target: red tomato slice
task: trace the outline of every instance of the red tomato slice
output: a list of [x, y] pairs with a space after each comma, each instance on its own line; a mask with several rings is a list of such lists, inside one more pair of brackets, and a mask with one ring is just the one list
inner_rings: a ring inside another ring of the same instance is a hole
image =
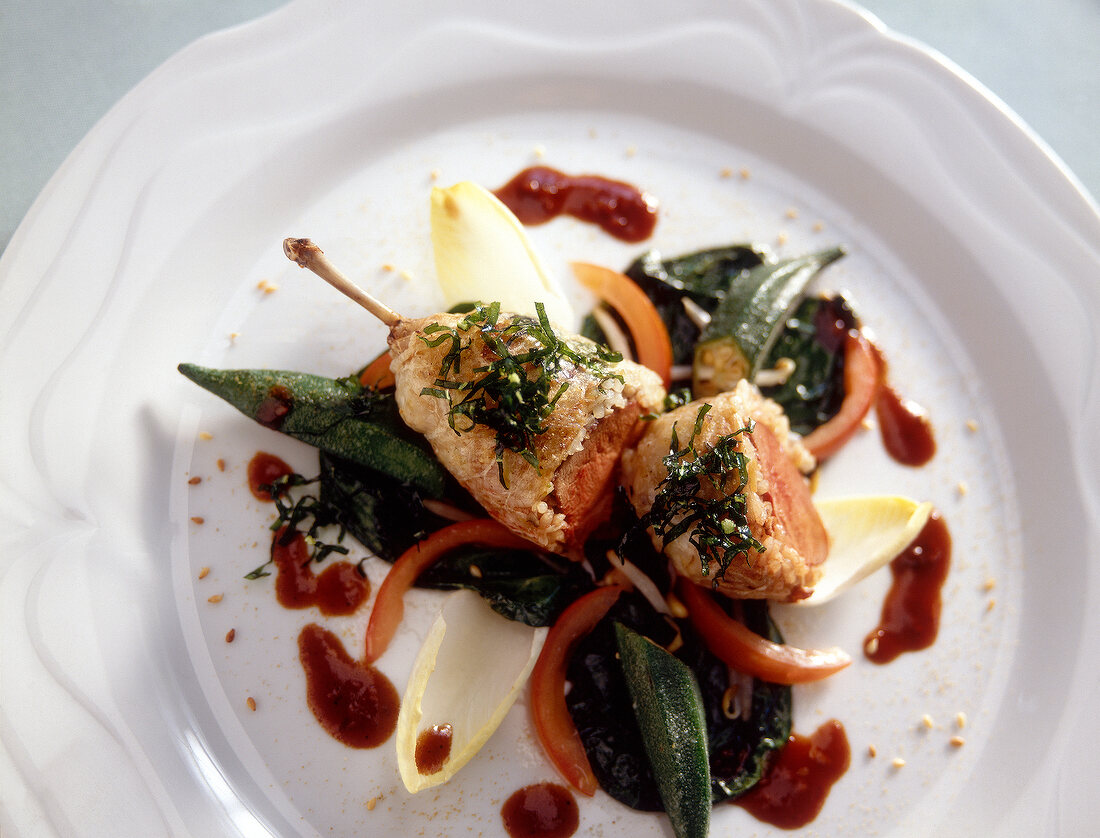
[[875, 401], [880, 385], [880, 364], [873, 346], [859, 331], [850, 331], [845, 341], [844, 371], [845, 397], [837, 414], [806, 436], [802, 441], [820, 463], [841, 448], [854, 434]]
[[599, 786], [592, 770], [579, 735], [569, 713], [565, 698], [566, 669], [575, 644], [596, 626], [624, 590], [623, 586], [606, 586], [595, 589], [574, 601], [559, 617], [550, 630], [530, 677], [532, 710], [536, 733], [549, 759], [565, 780], [581, 793], [591, 797]]
[[361, 373], [359, 379], [360, 384], [365, 387], [372, 387], [377, 390], [386, 389], [395, 386], [395, 379], [390, 367], [392, 359], [390, 352], [386, 350], [369, 364]]
[[676, 592], [689, 611], [689, 618], [710, 651], [733, 668], [757, 678], [773, 683], [794, 684], [820, 680], [848, 666], [851, 662], [850, 656], [841, 649], [806, 650], [775, 643], [751, 631], [741, 623], [728, 615], [703, 588], [681, 577]]
[[758, 463], [770, 487], [762, 496], [772, 503], [774, 512], [787, 531], [788, 539], [809, 565], [814, 566], [826, 560], [828, 549], [828, 538], [826, 530], [817, 510], [813, 504], [808, 482], [780, 446], [778, 441], [769, 428], [758, 422], [751, 436], [757, 452]]
[[475, 519], [455, 523], [438, 530], [410, 548], [397, 559], [379, 588], [366, 631], [366, 648], [364, 659], [367, 663], [374, 662], [385, 652], [403, 617], [403, 597], [425, 570], [452, 550], [465, 544], [474, 543], [491, 546], [537, 549], [496, 521], [489, 519]]
[[618, 313], [629, 329], [638, 353], [637, 361], [655, 372], [661, 377], [666, 390], [670, 383], [673, 354], [670, 338], [666, 327], [653, 303], [635, 282], [625, 275], [601, 266], [579, 262], [572, 265], [575, 274], [580, 282]]

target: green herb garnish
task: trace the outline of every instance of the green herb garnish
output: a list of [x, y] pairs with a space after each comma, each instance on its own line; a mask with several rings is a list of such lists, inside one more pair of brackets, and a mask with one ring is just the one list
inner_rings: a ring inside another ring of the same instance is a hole
[[[307, 493], [291, 498], [289, 489], [308, 486], [318, 482], [320, 478], [309, 479], [295, 472], [278, 478], [271, 483], [258, 487], [271, 497], [277, 512], [277, 517], [270, 528], [273, 532], [283, 530], [278, 542], [287, 545], [299, 530], [299, 524], [309, 523], [303, 532], [309, 551], [310, 562], [321, 563], [332, 553], [347, 554], [350, 550], [341, 544], [345, 536], [345, 527], [337, 521], [338, 509], [315, 495]], [[245, 575], [245, 579], [253, 580], [272, 575], [267, 569], [274, 559], [269, 560]], [[320, 529], [334, 525], [339, 527], [336, 543], [325, 541], [319, 535]], [[360, 575], [366, 576], [361, 564], [357, 568]]]
[[[535, 304], [538, 319], [515, 317], [501, 325], [499, 303], [477, 307], [451, 328], [438, 323], [429, 325], [420, 339], [430, 347], [448, 346], [433, 386], [423, 388], [420, 394], [448, 400], [448, 425], [457, 434], [468, 432], [480, 423], [496, 432], [496, 459], [500, 483], [507, 488], [503, 452], [514, 451], [537, 470], [536, 438], [549, 428], [547, 422], [555, 406], [570, 385], [563, 377], [569, 366], [586, 369], [599, 379], [600, 390], [612, 379], [622, 382], [624, 378], [607, 367], [622, 360], [622, 355], [597, 344], [564, 341], [555, 334], [541, 302]], [[479, 360], [488, 353], [489, 361], [463, 374], [464, 354], [471, 348], [475, 331], [480, 336], [486, 351], [477, 355]]]
[[[715, 583], [722, 577], [734, 559], [742, 555], [751, 567], [751, 551], [764, 552], [764, 546], [752, 536], [747, 519], [747, 500], [744, 491], [747, 481], [747, 460], [739, 445], [739, 436], [753, 431], [754, 423], [721, 437], [705, 452], [698, 451], [694, 445], [711, 405], [705, 403], [698, 410], [690, 440], [681, 448], [674, 424], [669, 453], [663, 460], [668, 475], [659, 484], [653, 506], [643, 520], [666, 545], [686, 532], [700, 557], [702, 575], [710, 575], [712, 562], [718, 565]], [[709, 487], [718, 497], [703, 497], [704, 489]]]

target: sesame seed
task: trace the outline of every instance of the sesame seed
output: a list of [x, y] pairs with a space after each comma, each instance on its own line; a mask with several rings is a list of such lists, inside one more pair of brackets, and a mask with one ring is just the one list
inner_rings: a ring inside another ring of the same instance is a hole
[[216, 462], [216, 466], [220, 472], [224, 472], [226, 468], [226, 463], [224, 459], [219, 458]]
[[469, 568], [469, 572], [472, 577], [477, 578], [482, 578], [483, 573], [480, 567], [476, 565], [471, 564]]
[[205, 566], [200, 569], [198, 575], [198, 579], [202, 579], [206, 577], [210, 572], [210, 567]]
[[995, 607], [996, 603], [996, 599], [990, 598], [987, 604], [986, 609], [987, 612], [991, 612]]
[[413, 275], [409, 270], [405, 269], [405, 270], [400, 271], [399, 275], [402, 280], [410, 281], [413, 279]]
[[540, 144], [536, 144], [533, 149], [532, 152], [535, 157], [540, 159], [544, 157], [546, 153], [546, 149], [544, 145]]
[[725, 167], [721, 169], [719, 174], [721, 178], [728, 178], [732, 177], [733, 173], [733, 169], [730, 167]]
[[869, 655], [873, 655], [878, 652], [879, 644], [879, 638], [876, 636], [872, 636], [867, 641], [865, 645], [865, 652]]
[[965, 739], [962, 737], [957, 735], [950, 738], [949, 742], [952, 746], [957, 748], [962, 747], [965, 743]]
[[792, 220], [797, 218], [799, 214], [797, 208], [791, 207], [785, 211], [785, 217]]
[[812, 230], [815, 232], [822, 232], [825, 226], [823, 222], [817, 220], [812, 226]]
[[789, 238], [788, 233], [784, 231], [779, 233], [776, 238], [777, 244], [781, 246], [786, 244]]
[[438, 168], [433, 168], [430, 172], [430, 179], [433, 181], [438, 180], [441, 175], [441, 170]]
[[232, 643], [235, 638], [235, 628], [231, 628], [225, 635], [225, 643]]
[[250, 696], [246, 698], [246, 705], [250, 711], [256, 711], [257, 707], [257, 701], [252, 697]]
[[192, 516], [190, 520], [197, 525], [201, 525], [204, 524], [205, 520], [202, 516]]
[[189, 479], [188, 482], [189, 485], [197, 485], [202, 482], [202, 478], [198, 476], [194, 476]]
[[959, 481], [956, 486], [957, 493], [961, 496], [965, 496], [968, 492], [968, 484], [964, 481]]
[[746, 180], [750, 179], [751, 175], [751, 171], [746, 167], [744, 167], [739, 170], [739, 174], [742, 180]]
[[221, 602], [223, 598], [223, 594], [214, 594], [209, 597], [207, 601], [212, 604], [216, 604]]
[[996, 580], [992, 577], [988, 577], [985, 581], [983, 585], [983, 591], [989, 592], [993, 590], [996, 586]]
[[932, 729], [934, 726], [934, 722], [931, 716], [927, 714], [924, 714], [921, 719], [922, 725], [927, 729]]
[[381, 268], [384, 272], [392, 272], [396, 270], [395, 266], [391, 263], [384, 263]]
[[210, 432], [203, 431], [198, 434], [200, 440], [209, 440], [213, 439], [213, 436]]
[[965, 424], [967, 429], [972, 432], [976, 432], [979, 426], [977, 421], [974, 419], [968, 419]]
[[905, 766], [907, 761], [900, 757], [896, 757], [892, 760], [891, 764], [895, 769], [899, 769]]
[[373, 811], [377, 804], [379, 797], [371, 797], [366, 803], [366, 809], [369, 811]]
[[964, 728], [967, 723], [967, 717], [964, 712], [957, 713], [955, 718], [955, 722], [958, 728]]
[[877, 755], [877, 747], [873, 744], [869, 744], [867, 751], [869, 758], [875, 758]]

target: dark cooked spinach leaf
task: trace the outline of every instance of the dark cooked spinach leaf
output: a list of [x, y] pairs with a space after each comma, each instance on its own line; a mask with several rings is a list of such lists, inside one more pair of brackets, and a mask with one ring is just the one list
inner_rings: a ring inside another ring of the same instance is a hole
[[[751, 708], [747, 719], [726, 717], [725, 694], [730, 685], [730, 675], [728, 666], [709, 652], [689, 627], [685, 634], [685, 642], [678, 654], [694, 671], [704, 702], [708, 731], [712, 784], [712, 798], [715, 803], [740, 796], [759, 781], [773, 753], [785, 745], [791, 733], [792, 691], [790, 686], [773, 684], [756, 679], [752, 680]], [[762, 601], [742, 601], [742, 617], [746, 625], [753, 631], [781, 644], [782, 638], [769, 616], [766, 603]]]
[[857, 320], [846, 300], [841, 296], [826, 298], [808, 298], [802, 302], [789, 320], [761, 368], [774, 368], [782, 357], [795, 361], [795, 370], [784, 384], [761, 388], [762, 392], [779, 403], [784, 409], [795, 432], [805, 435], [824, 423], [837, 413], [844, 398], [844, 342], [848, 330], [857, 327]]
[[414, 487], [381, 473], [328, 454], [320, 453], [320, 499], [322, 504], [351, 535], [372, 552], [391, 563], [416, 542], [451, 522], [425, 508], [420, 492]]
[[[772, 753], [784, 746], [791, 731], [791, 687], [754, 680], [749, 719], [728, 718], [723, 708], [731, 681], [728, 666], [709, 652], [685, 620], [675, 622], [657, 612], [637, 593], [624, 593], [597, 627], [579, 643], [566, 673], [571, 685], [566, 701], [596, 777], [607, 794], [635, 809], [660, 812], [662, 805], [633, 714], [609, 713], [607, 708], [624, 706], [630, 696], [618, 660], [613, 625], [616, 621], [664, 646], [671, 643], [678, 625], [683, 642], [675, 654], [692, 669], [700, 688], [706, 714], [714, 803], [742, 795], [760, 779]], [[749, 627], [781, 643], [764, 602], [744, 602], [744, 619]]]
[[694, 356], [694, 347], [701, 331], [685, 311], [683, 301], [686, 297], [709, 314], [714, 311], [730, 286], [749, 270], [761, 264], [767, 252], [748, 243], [703, 250], [664, 260], [658, 251], [649, 251], [633, 262], [625, 272], [651, 299], [668, 329], [673, 348], [674, 364], [691, 364]]
[[592, 579], [578, 563], [525, 550], [483, 547], [472, 545], [452, 552], [423, 573], [417, 581], [417, 586], [442, 589], [468, 588], [477, 592], [499, 613], [511, 619], [533, 626], [550, 626], [564, 608], [579, 596], [593, 587]]
[[631, 699], [619, 659], [614, 624], [618, 622], [662, 645], [668, 644], [675, 637], [676, 629], [668, 620], [654, 610], [641, 595], [629, 592], [622, 594], [596, 628], [578, 643], [567, 670], [567, 678], [571, 685], [566, 702], [600, 786], [612, 797], [633, 808], [645, 811], [664, 811], [660, 795], [651, 771], [636, 718], [630, 710]]

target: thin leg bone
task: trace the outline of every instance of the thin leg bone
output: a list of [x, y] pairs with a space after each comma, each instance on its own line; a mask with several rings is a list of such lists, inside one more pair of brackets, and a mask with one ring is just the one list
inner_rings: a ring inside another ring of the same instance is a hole
[[399, 314], [363, 290], [337, 270], [324, 255], [323, 251], [308, 238], [286, 238], [283, 243], [284, 254], [303, 268], [307, 268], [367, 310], [391, 329], [404, 319]]

